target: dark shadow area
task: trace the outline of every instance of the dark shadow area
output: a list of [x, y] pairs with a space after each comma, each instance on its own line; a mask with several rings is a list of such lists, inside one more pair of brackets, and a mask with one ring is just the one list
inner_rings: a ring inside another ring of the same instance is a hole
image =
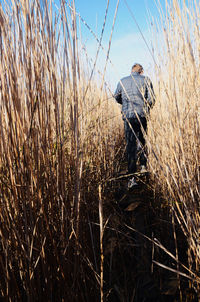
[[181, 230], [177, 224], [173, 229], [172, 218], [170, 212], [169, 207], [164, 205], [161, 194], [156, 193], [151, 187], [149, 174], [138, 175], [138, 185], [131, 190], [127, 190], [127, 177], [122, 175], [114, 180], [112, 185], [115, 193], [113, 203], [107, 203], [105, 211], [110, 217], [104, 237], [105, 267], [104, 265], [105, 293], [105, 301], [113, 302], [124, 301], [133, 302], [149, 301], [147, 302], [166, 301], [172, 302], [179, 301], [197, 301], [195, 294], [189, 287], [188, 279], [179, 276], [175, 273], [160, 267], [152, 261], [155, 261], [175, 270], [180, 269], [175, 261], [164, 251], [155, 244], [160, 242], [166, 249], [174, 255], [176, 255], [176, 247], [174, 235], [175, 230], [179, 261], [187, 265], [187, 244]]

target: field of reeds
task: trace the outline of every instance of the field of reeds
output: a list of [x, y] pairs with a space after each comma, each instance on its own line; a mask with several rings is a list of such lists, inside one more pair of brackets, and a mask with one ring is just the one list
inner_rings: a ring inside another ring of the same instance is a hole
[[[157, 32], [162, 41], [154, 41], [162, 45], [159, 50], [156, 63], [157, 81], [155, 84], [156, 98], [156, 103], [151, 115], [151, 119], [149, 125], [149, 136], [150, 164], [152, 173], [155, 177], [155, 184], [162, 188], [163, 192], [171, 213], [172, 225], [179, 225], [187, 241], [188, 247], [188, 265], [186, 269], [179, 261], [179, 255], [180, 251], [177, 245], [175, 256], [177, 264], [176, 271], [183, 272], [187, 275], [191, 282], [190, 286], [194, 287], [199, 297], [200, 293], [199, 283], [200, 245], [199, 247], [200, 217], [199, 211], [200, 207], [200, 98], [199, 94], [200, 90], [200, 77], [199, 73], [200, 59], [200, 9], [199, 4], [192, 2], [187, 6], [185, 2], [172, 1], [172, 6], [169, 6], [166, 19], [162, 16], [163, 26]], [[175, 241], [177, 240], [175, 233], [174, 235]]]
[[42, 7], [40, 1], [11, 1], [11, 7], [1, 7], [0, 80], [1, 84], [0, 103], [0, 213], [1, 220], [0, 231], [0, 298], [7, 301], [86, 301], [91, 297], [100, 296], [100, 257], [99, 228], [91, 223], [99, 223], [99, 202], [104, 196], [104, 188], [106, 182], [117, 168], [117, 155], [121, 148], [120, 134], [122, 132], [119, 120], [120, 111], [109, 98], [103, 86], [97, 85], [82, 63], [80, 37], [77, 29], [75, 9], [70, 9], [62, 2], [57, 16], [48, 1], [44, 1]]
[[[120, 109], [114, 101], [102, 81], [104, 74], [100, 74], [100, 82], [95, 78], [93, 70], [89, 70], [85, 64], [87, 60], [87, 54], [80, 38], [79, 17], [76, 13], [75, 6], [69, 7], [64, 1], [60, 2], [59, 10], [55, 13], [51, 1], [12, 1], [0, 7], [0, 190], [0, 301], [108, 301], [111, 290], [104, 279], [104, 245], [107, 245], [103, 236], [112, 213], [104, 213], [104, 204], [108, 204], [115, 198], [111, 179], [119, 172], [124, 151], [123, 130]], [[156, 102], [149, 119], [147, 142], [149, 157], [149, 167], [151, 174], [151, 190], [163, 195], [161, 207], [167, 207], [174, 235], [175, 255], [166, 249], [166, 254], [175, 260], [176, 267], [163, 266], [163, 270], [172, 270], [175, 275], [188, 281], [188, 285], [199, 295], [199, 277], [200, 248], [199, 244], [200, 160], [200, 107], [199, 97], [200, 87], [199, 65], [200, 33], [200, 10], [198, 5], [189, 9], [184, 4], [181, 8], [175, 0], [169, 8], [167, 19], [163, 19], [163, 30], [159, 31], [158, 37], [162, 37], [162, 49], [157, 50], [159, 60], [155, 67], [156, 75], [154, 83]], [[176, 229], [180, 226], [187, 243], [187, 263], [179, 263], [179, 247]], [[110, 260], [110, 276], [112, 272], [112, 254]], [[128, 271], [123, 267], [124, 275], [128, 275]], [[118, 301], [126, 301], [121, 295]]]

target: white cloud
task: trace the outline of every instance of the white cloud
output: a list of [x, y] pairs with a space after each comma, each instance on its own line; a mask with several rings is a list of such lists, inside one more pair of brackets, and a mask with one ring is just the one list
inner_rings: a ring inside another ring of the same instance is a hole
[[[152, 65], [152, 58], [150, 53], [140, 33], [136, 33], [138, 34], [127, 34], [123, 37], [119, 39], [114, 40], [112, 44], [112, 47], [110, 55], [115, 68], [116, 73], [113, 75], [118, 79], [129, 74], [131, 70], [132, 65], [136, 62], [142, 64], [146, 72], [147, 71], [148, 73], [149, 66]], [[148, 44], [150, 47], [150, 40], [148, 35], [147, 37], [147, 31], [145, 35]]]
[[[107, 66], [106, 81], [110, 84], [112, 91], [115, 87], [119, 79], [129, 74], [130, 74], [131, 66], [136, 62], [142, 64], [145, 70], [145, 74], [150, 74], [150, 71], [153, 66], [153, 60], [151, 55], [140, 33], [126, 33], [123, 37], [117, 38], [113, 38], [111, 45], [110, 56], [109, 56], [113, 66], [109, 62]], [[101, 50], [99, 54], [97, 65], [97, 69], [103, 72], [106, 60], [106, 54], [108, 47], [109, 40], [104, 43], [104, 47], [106, 51], [104, 52]], [[86, 43], [87, 53], [88, 51], [88, 56], [94, 60], [98, 46], [96, 42], [93, 40]], [[143, 32], [143, 34], [149, 47], [151, 48], [150, 42], [151, 38], [149, 31]]]

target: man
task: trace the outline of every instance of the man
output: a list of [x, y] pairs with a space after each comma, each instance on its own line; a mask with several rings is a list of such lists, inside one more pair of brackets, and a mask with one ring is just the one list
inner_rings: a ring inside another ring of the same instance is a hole
[[[128, 76], [120, 80], [117, 86], [114, 96], [117, 102], [122, 105], [122, 115], [124, 122], [125, 134], [127, 147], [128, 167], [128, 173], [131, 174], [135, 173], [137, 168], [136, 163], [137, 165], [138, 158], [143, 172], [146, 168], [146, 161], [147, 163], [146, 155], [144, 152], [145, 141], [144, 137], [144, 133], [147, 129], [147, 123], [146, 116], [154, 103], [154, 95], [152, 83], [148, 77], [143, 76], [143, 68], [140, 64], [136, 63], [132, 66], [131, 75]], [[133, 176], [128, 183], [128, 187], [130, 188], [138, 184]], [[138, 149], [140, 149], [140, 156], [138, 156]]]

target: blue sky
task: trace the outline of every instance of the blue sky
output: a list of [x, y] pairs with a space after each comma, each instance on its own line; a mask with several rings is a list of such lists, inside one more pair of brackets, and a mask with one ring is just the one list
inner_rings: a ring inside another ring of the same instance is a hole
[[[152, 35], [153, 28], [152, 23], [156, 24], [159, 19], [159, 6], [165, 12], [165, 0], [119, 0], [119, 5], [114, 29], [109, 57], [112, 63], [107, 65], [106, 75], [105, 79], [112, 90], [115, 89], [119, 79], [129, 74], [133, 63], [137, 62], [143, 65], [145, 72], [145, 74], [151, 76], [153, 74], [154, 64], [151, 54], [145, 43], [146, 42], [151, 50], [152, 47], [151, 42], [156, 39], [160, 41], [158, 34], [156, 37]], [[75, 0], [76, 11], [87, 23], [99, 39], [100, 39], [107, 4], [107, 0]], [[108, 13], [102, 44], [105, 50], [105, 51], [100, 50], [97, 63], [97, 68], [102, 73], [104, 69], [111, 31], [116, 7], [118, 0], [110, 0], [109, 3]], [[97, 42], [83, 22], [81, 22], [81, 39], [83, 46], [87, 49], [88, 57], [94, 60], [96, 56], [98, 46]], [[52, 2], [56, 4], [55, 11], [59, 9], [61, 0], [52, 0]], [[186, 2], [191, 4], [195, 0], [180, 0], [180, 3]], [[4, 2], [10, 3], [10, 0], [0, 0], [0, 1], [4, 6]], [[63, 0], [67, 3], [71, 3], [73, 0]], [[173, 0], [168, 0], [167, 2], [171, 2]]]
[[[153, 67], [153, 60], [150, 53], [134, 20], [134, 17], [151, 49], [151, 23], [152, 19], [157, 20], [159, 19], [158, 1], [150, 0], [120, 0], [118, 10], [115, 26], [112, 38], [110, 57], [114, 67], [109, 63], [107, 67], [106, 80], [113, 90], [116, 86], [119, 79], [124, 76], [130, 73], [131, 66], [135, 61], [140, 63], [145, 67], [146, 74], [150, 75]], [[77, 11], [92, 29], [99, 38], [100, 37], [105, 15], [107, 0], [76, 0], [75, 2]], [[115, 12], [117, 0], [110, 0], [106, 25], [103, 40], [103, 46], [107, 51]], [[98, 44], [92, 36], [88, 29], [83, 24], [82, 29], [82, 41], [86, 46], [89, 56], [94, 58], [97, 50]], [[106, 54], [101, 50], [98, 61], [97, 66], [102, 72], [106, 59]], [[159, 1], [164, 9], [165, 0]], [[130, 9], [127, 8], [126, 2]]]
[[[112, 63], [107, 65], [106, 77], [105, 80], [110, 85], [112, 90], [115, 88], [119, 79], [129, 74], [133, 63], [137, 62], [143, 65], [146, 74], [150, 75], [154, 65], [152, 57], [144, 41], [136, 23], [137, 22], [150, 48], [152, 39], [151, 32], [151, 21], [159, 19], [158, 2], [164, 9], [165, 5], [165, 0], [119, 0], [119, 5], [112, 40], [109, 57]], [[107, 0], [75, 0], [76, 11], [77, 11], [95, 33], [99, 40], [100, 38], [107, 4]], [[102, 44], [106, 51], [100, 51], [97, 63], [97, 69], [103, 72], [106, 60], [106, 53], [108, 49], [109, 41], [116, 7], [118, 0], [110, 0], [109, 3], [108, 13]], [[85, 25], [81, 22], [82, 43], [85, 47], [90, 58], [94, 60], [97, 52], [98, 44], [97, 42]], [[55, 11], [60, 8], [60, 0], [53, 0]], [[11, 0], [0, 0], [3, 5], [4, 1], [8, 3]], [[65, 0], [66, 3], [71, 3], [71, 0]], [[126, 7], [129, 6], [130, 10]]]
[[[151, 33], [151, 21], [159, 19], [158, 2], [164, 9], [165, 5], [165, 0], [119, 0], [119, 4], [112, 40], [109, 57], [112, 63], [107, 65], [106, 77], [105, 80], [110, 85], [112, 90], [115, 88], [119, 79], [129, 74], [133, 63], [137, 62], [142, 64], [145, 70], [145, 74], [150, 75], [154, 65], [152, 57], [145, 43], [136, 23], [137, 22], [144, 37], [150, 48], [151, 48], [151, 40], [153, 39]], [[76, 11], [77, 11], [95, 33], [99, 40], [100, 38], [107, 4], [107, 0], [75, 0]], [[106, 55], [108, 48], [111, 31], [116, 7], [118, 0], [110, 0], [109, 3], [108, 13], [102, 44], [106, 51], [100, 51], [97, 63], [97, 69], [103, 72], [106, 60]], [[94, 60], [97, 52], [98, 44], [97, 42], [85, 25], [81, 22], [82, 43], [85, 47], [90, 58]], [[57, 6], [56, 11], [60, 6], [60, 0], [52, 0]], [[67, 4], [73, 1], [65, 0]], [[0, 0], [3, 4], [5, 0]], [[10, 0], [6, 0], [7, 4]]]
[[[132, 64], [137, 62], [143, 65], [145, 74], [152, 78], [155, 73], [154, 68], [155, 64], [148, 47], [152, 50], [152, 40], [157, 52], [162, 51], [163, 38], [159, 29], [156, 33], [155, 27], [159, 28], [159, 24], [164, 24], [160, 20], [160, 13], [169, 17], [169, 8], [166, 10], [166, 3], [173, 8], [173, 0], [119, 0], [119, 4], [116, 21], [114, 29], [109, 57], [113, 64], [107, 64], [106, 81], [113, 91], [115, 89], [119, 79], [129, 74], [130, 74]], [[74, 0], [77, 12], [87, 23], [99, 39], [100, 39], [107, 4], [107, 0]], [[81, 28], [82, 36], [82, 42], [87, 50], [88, 56], [94, 60], [97, 52], [98, 43], [84, 24], [80, 22], [82, 24]], [[105, 50], [107, 51], [116, 7], [118, 0], [109, 0], [108, 16], [107, 19], [102, 44]], [[103, 72], [106, 60], [106, 52], [100, 50], [97, 63], [97, 68], [102, 72]], [[196, 0], [177, 0], [181, 8], [185, 2], [189, 10], [194, 4]], [[74, 2], [71, 0], [64, 0], [68, 3]], [[51, 0], [57, 3], [61, 0]], [[146, 47], [145, 40], [148, 45]]]

